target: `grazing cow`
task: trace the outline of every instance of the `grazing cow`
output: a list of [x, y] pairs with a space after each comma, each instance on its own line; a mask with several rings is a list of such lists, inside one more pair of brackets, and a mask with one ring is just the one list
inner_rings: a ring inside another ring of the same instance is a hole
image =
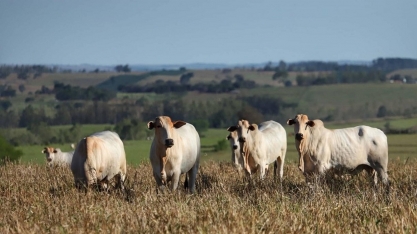
[[230, 132], [237, 131], [240, 145], [240, 151], [243, 158], [243, 164], [242, 166], [249, 175], [260, 169], [260, 178], [263, 179], [270, 163], [274, 163], [274, 176], [276, 176], [278, 172], [281, 180], [283, 176], [283, 169], [287, 148], [287, 143], [286, 132], [282, 125], [272, 120], [264, 122], [258, 125], [256, 124], [251, 124], [246, 120], [240, 120], [237, 126], [232, 126], [227, 129]]
[[364, 169], [370, 174], [374, 175], [373, 179], [375, 184], [377, 183], [377, 176], [374, 172], [375, 169], [381, 179], [383, 184], [388, 185], [387, 165], [388, 163], [388, 150], [387, 137], [381, 130], [367, 126], [359, 126], [348, 128], [331, 130], [326, 128], [321, 120], [309, 120], [307, 115], [299, 114], [294, 118], [287, 121], [287, 125], [294, 125], [295, 145], [299, 155], [299, 167], [308, 181], [308, 176], [314, 174], [323, 174], [329, 170], [341, 173], [346, 172], [356, 174]]
[[[49, 166], [68, 166], [68, 168], [71, 164], [74, 152], [75, 151], [66, 152], [62, 152], [60, 148], [46, 147], [42, 150], [43, 155], [44, 154], [45, 154], [47, 162]], [[70, 146], [74, 149], [73, 145]]]
[[200, 156], [200, 140], [199, 135], [193, 125], [190, 124], [183, 121], [178, 121], [172, 122], [170, 117], [166, 116], [159, 116], [153, 121], [148, 122], [147, 126], [150, 130], [155, 129], [155, 136], [152, 142], [149, 155], [153, 170], [153, 175], [160, 190], [163, 191], [168, 182], [171, 182], [170, 189], [173, 191], [177, 189], [181, 174], [187, 173], [184, 186], [192, 193], [194, 193], [196, 177], [198, 171]]
[[239, 171], [240, 172], [243, 168], [243, 159], [240, 152], [240, 148], [238, 139], [238, 135], [237, 131], [233, 131], [229, 133], [229, 135], [225, 138], [229, 141], [232, 153], [231, 159], [234, 164]]
[[126, 175], [126, 159], [124, 145], [117, 133], [109, 131], [101, 131], [93, 134], [83, 139], [77, 144], [73, 157], [71, 168], [74, 177], [75, 183], [78, 188], [84, 186], [88, 187], [97, 183], [102, 188], [107, 188], [110, 181], [115, 176], [117, 180], [117, 187], [124, 189], [123, 185]]

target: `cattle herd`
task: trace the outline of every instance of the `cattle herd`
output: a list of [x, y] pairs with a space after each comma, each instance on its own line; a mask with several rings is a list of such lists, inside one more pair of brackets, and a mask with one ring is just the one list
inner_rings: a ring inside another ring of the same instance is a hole
[[[387, 137], [381, 130], [367, 126], [359, 126], [341, 129], [327, 129], [321, 120], [309, 120], [307, 115], [299, 114], [286, 123], [294, 127], [295, 144], [299, 157], [298, 167], [309, 183], [313, 175], [323, 175], [329, 172], [355, 174], [363, 170], [368, 171], [372, 183], [376, 185], [379, 178], [384, 185], [389, 188], [387, 169], [388, 159], [388, 150]], [[200, 140], [198, 132], [192, 124], [181, 121], [173, 121], [167, 116], [159, 116], [147, 124], [148, 129], [156, 131], [151, 145], [149, 157], [158, 191], [163, 191], [167, 186], [171, 190], [177, 190], [181, 175], [185, 174], [184, 186], [192, 194], [195, 190], [195, 185], [200, 159]], [[46, 147], [42, 150], [50, 166], [70, 166], [74, 179], [75, 185], [79, 188], [87, 188], [95, 185], [103, 189], [109, 189], [110, 183], [115, 182], [115, 187], [122, 189], [126, 176], [126, 157], [123, 143], [117, 133], [109, 131], [95, 133], [80, 140], [76, 146], [72, 145], [73, 151], [66, 152], [50, 147]], [[250, 123], [246, 120], [239, 120], [236, 125], [230, 126], [227, 130], [232, 153], [232, 161], [239, 171], [244, 171], [249, 177], [259, 171], [259, 176], [262, 180], [268, 170], [269, 164], [274, 163], [274, 176], [282, 180], [284, 173], [283, 169], [287, 148], [287, 134], [282, 125], [272, 120], [256, 124]]]

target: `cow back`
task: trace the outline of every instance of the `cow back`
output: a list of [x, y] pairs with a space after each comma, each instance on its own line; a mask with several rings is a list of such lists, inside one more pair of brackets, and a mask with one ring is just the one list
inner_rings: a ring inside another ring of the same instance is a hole
[[259, 124], [259, 135], [258, 133], [259, 138], [257, 143], [260, 147], [264, 147], [266, 152], [267, 158], [267, 163], [272, 163], [277, 157], [281, 156], [282, 150], [286, 150], [287, 143], [286, 132], [282, 125], [274, 121], [270, 120]]

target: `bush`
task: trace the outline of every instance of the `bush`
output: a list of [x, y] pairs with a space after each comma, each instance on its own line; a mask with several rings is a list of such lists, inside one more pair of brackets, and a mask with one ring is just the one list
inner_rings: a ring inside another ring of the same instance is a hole
[[6, 161], [17, 161], [22, 155], [23, 154], [22, 151], [18, 150], [17, 150], [10, 144], [6, 140], [1, 134], [0, 137], [0, 162], [3, 163]]
[[209, 126], [209, 121], [206, 119], [198, 119], [200, 120], [195, 120], [193, 123], [194, 127], [195, 127], [199, 134], [203, 132], [206, 132], [208, 130]]
[[224, 150], [228, 148], [228, 142], [224, 139], [220, 140], [219, 140], [215, 146], [214, 144], [214, 151], [216, 152]]
[[116, 124], [113, 130], [113, 131], [117, 132], [122, 140], [134, 140], [145, 139], [147, 135], [146, 133], [146, 129], [145, 124], [135, 119], [124, 119], [124, 120]]

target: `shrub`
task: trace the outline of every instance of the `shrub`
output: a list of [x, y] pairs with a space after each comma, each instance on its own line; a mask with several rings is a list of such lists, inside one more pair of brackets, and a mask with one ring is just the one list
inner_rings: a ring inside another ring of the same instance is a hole
[[224, 139], [221, 140], [220, 139], [214, 147], [214, 151], [216, 151], [216, 152], [224, 150], [228, 148], [228, 142]]
[[0, 137], [0, 162], [3, 163], [6, 161], [17, 161], [22, 155], [23, 154], [22, 151], [18, 150], [17, 150], [10, 144], [6, 140], [1, 134]]

